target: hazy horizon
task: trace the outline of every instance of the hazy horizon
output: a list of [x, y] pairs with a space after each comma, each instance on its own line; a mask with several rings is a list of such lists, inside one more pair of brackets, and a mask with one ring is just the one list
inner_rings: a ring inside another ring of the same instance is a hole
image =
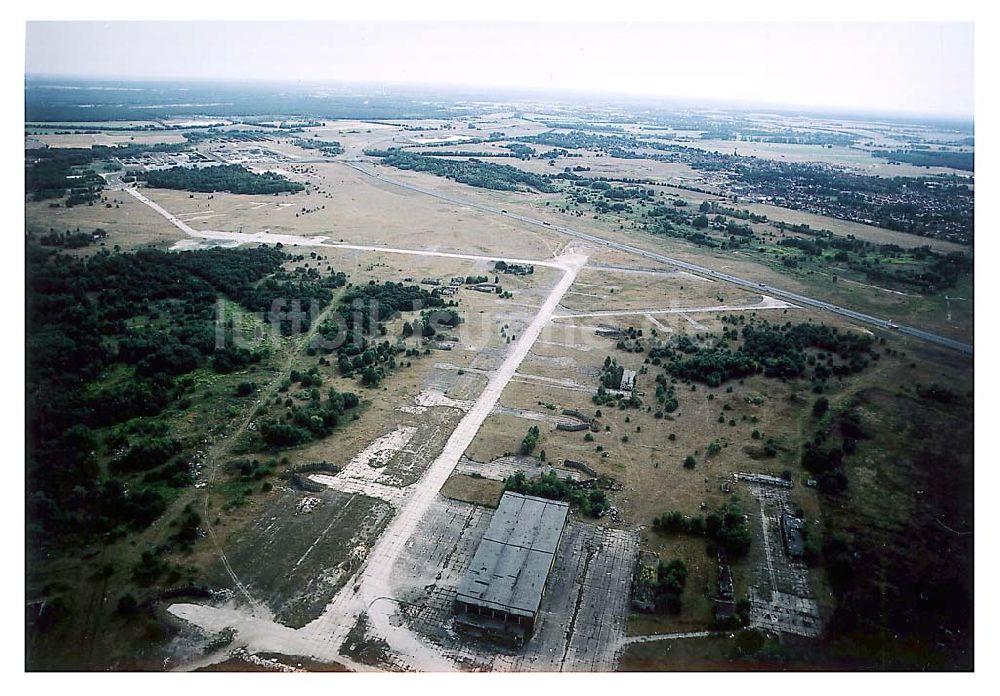
[[161, 80], [236, 81], [299, 84], [385, 83], [397, 86], [522, 90], [684, 101], [703, 101], [855, 112], [871, 112], [969, 118], [973, 115], [973, 26], [953, 23], [797, 23], [566, 24], [509, 22], [484, 23], [88, 22], [27, 22], [25, 76], [107, 80]]

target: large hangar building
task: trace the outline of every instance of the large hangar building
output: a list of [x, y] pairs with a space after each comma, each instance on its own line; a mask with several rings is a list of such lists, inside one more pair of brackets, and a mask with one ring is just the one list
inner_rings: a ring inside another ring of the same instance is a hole
[[570, 508], [567, 503], [507, 492], [503, 497], [461, 583], [455, 601], [455, 628], [468, 634], [521, 646], [530, 638], [534, 630], [539, 608]]

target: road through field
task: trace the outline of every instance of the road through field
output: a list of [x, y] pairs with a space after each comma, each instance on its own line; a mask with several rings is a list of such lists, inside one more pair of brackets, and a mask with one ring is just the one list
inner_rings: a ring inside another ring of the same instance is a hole
[[564, 272], [530, 323], [510, 345], [509, 352], [473, 405], [455, 428], [439, 455], [417, 483], [413, 485], [393, 520], [371, 550], [357, 574], [338, 592], [319, 618], [297, 631], [277, 624], [268, 618], [232, 608], [224, 609], [192, 604], [175, 604], [168, 609], [171, 613], [200, 627], [207, 632], [216, 632], [228, 626], [238, 630], [238, 644], [256, 652], [274, 651], [294, 655], [305, 655], [328, 661], [344, 659], [339, 650], [360, 615], [366, 615], [370, 632], [387, 643], [400, 666], [433, 671], [450, 671], [456, 669], [454, 662], [434, 645], [420, 639], [404, 625], [393, 625], [397, 607], [392, 582], [394, 568], [409, 540], [419, 532], [421, 522], [445, 482], [499, 400], [502, 393], [531, 349], [587, 260], [585, 256], [567, 252], [552, 262]]
[[701, 276], [723, 281], [742, 287], [769, 294], [799, 304], [831, 312], [855, 321], [883, 329], [892, 330], [969, 355], [973, 355], [973, 346], [959, 341], [913, 327], [899, 325], [894, 321], [869, 315], [821, 300], [772, 286], [717, 271], [630, 245], [614, 241], [595, 235], [491, 206], [460, 199], [435, 191], [422, 188], [369, 170], [362, 166], [359, 161], [340, 160], [347, 166], [367, 176], [389, 184], [427, 195], [458, 205], [503, 216], [524, 223], [543, 227], [549, 230], [686, 270]]
[[313, 246], [338, 249], [442, 258], [450, 258], [458, 260], [493, 261], [503, 259], [509, 263], [531, 265], [561, 269], [565, 267], [564, 263], [551, 259], [526, 259], [497, 255], [491, 256], [453, 252], [431, 251], [420, 249], [412, 249], [330, 242], [326, 236], [305, 236], [269, 233], [265, 232], [243, 234], [245, 233], [217, 230], [197, 230], [139, 192], [135, 187], [124, 186], [120, 188], [154, 210], [191, 238], [210, 240], [237, 242], [241, 244], [259, 243], [264, 244], [280, 244], [292, 246]]
[[441, 452], [415, 487], [414, 491], [373, 548], [352, 586], [346, 586], [334, 600], [320, 619], [308, 628], [335, 631], [351, 626], [361, 603], [374, 630], [389, 643], [394, 653], [404, 658], [412, 666], [424, 670], [454, 669], [454, 665], [435, 648], [420, 640], [412, 633], [389, 623], [396, 609], [392, 587], [393, 569], [407, 541], [418, 532], [420, 523], [445, 481], [449, 477], [498, 401], [503, 391], [528, 353], [586, 261], [586, 256], [564, 255], [558, 261], [564, 272], [529, 325], [511, 345], [510, 351], [469, 410], [453, 431]]

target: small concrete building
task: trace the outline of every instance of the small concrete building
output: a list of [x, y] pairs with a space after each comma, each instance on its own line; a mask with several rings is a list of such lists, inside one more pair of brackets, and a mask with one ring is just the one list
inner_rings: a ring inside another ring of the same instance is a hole
[[622, 391], [633, 391], [635, 385], [636, 371], [625, 368], [622, 372], [622, 376], [619, 389]]
[[616, 327], [602, 324], [596, 329], [595, 334], [602, 337], [611, 338], [621, 338], [623, 334], [622, 330]]
[[553, 564], [569, 510], [568, 503], [508, 492], [503, 497], [459, 587], [454, 604], [456, 629], [466, 634], [518, 646], [523, 645], [532, 635], [548, 576]]

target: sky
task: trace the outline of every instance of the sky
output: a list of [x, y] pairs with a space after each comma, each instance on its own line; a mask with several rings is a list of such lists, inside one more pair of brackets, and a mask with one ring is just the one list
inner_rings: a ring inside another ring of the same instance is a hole
[[968, 116], [973, 113], [973, 24], [967, 23], [668, 23], [380, 22], [321, 23], [103, 22], [27, 22], [25, 74], [134, 79], [264, 80], [317, 83], [368, 82], [514, 87], [609, 94], [903, 113]]

